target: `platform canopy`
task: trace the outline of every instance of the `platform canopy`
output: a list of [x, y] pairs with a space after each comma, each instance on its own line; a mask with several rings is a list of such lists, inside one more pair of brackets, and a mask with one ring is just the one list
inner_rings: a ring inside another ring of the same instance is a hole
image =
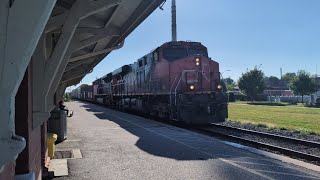
[[[43, 122], [47, 121], [51, 111], [62, 98], [66, 87], [76, 84], [112, 51], [122, 47], [127, 36], [151, 14], [164, 0], [28, 0], [0, 1], [0, 118], [0, 153], [0, 173], [4, 164], [15, 159], [25, 146], [26, 142], [23, 138], [15, 135], [15, 98], [19, 87], [24, 77], [32, 82], [32, 100], [27, 101], [32, 105], [32, 128], [39, 127]], [[26, 72], [30, 72], [31, 76], [25, 76]]]
[[[125, 42], [125, 38], [157, 8], [165, 1], [163, 0], [69, 0], [57, 0], [39, 42], [36, 50], [33, 56], [39, 62], [44, 62], [40, 59], [46, 59], [44, 64], [37, 64], [35, 68], [38, 72], [40, 80], [34, 79], [34, 81], [40, 81], [45, 83], [43, 85], [34, 87], [35, 91], [40, 91], [36, 94], [43, 94], [43, 96], [37, 96], [38, 100], [47, 99], [47, 102], [42, 102], [49, 105], [47, 109], [52, 109], [54, 104], [62, 99], [65, 91], [66, 87], [78, 84], [84, 76], [91, 72], [95, 66], [107, 56], [111, 52], [122, 47]], [[46, 74], [42, 81], [41, 74]], [[38, 110], [42, 112], [47, 110]]]
[[[95, 66], [108, 55], [111, 51], [122, 47], [125, 39], [141, 22], [163, 2], [163, 0], [111, 0], [101, 1], [101, 5], [92, 0], [92, 6], [93, 12], [89, 12], [80, 18], [73, 35], [70, 44], [67, 48], [67, 52], [63, 58], [62, 63], [66, 62], [64, 70], [62, 74], [58, 73], [59, 85], [63, 83], [67, 86], [78, 84], [85, 75], [91, 72], [94, 66]], [[68, 20], [68, 14], [73, 13], [72, 11], [75, 7], [76, 0], [58, 0], [54, 8], [45, 30], [47, 32], [52, 32], [53, 40], [56, 43], [61, 35], [62, 36], [64, 32], [64, 25]], [[84, 7], [78, 8], [77, 11], [84, 11], [90, 8], [90, 4], [85, 4]], [[96, 11], [94, 6], [103, 6], [103, 4], [109, 4], [109, 6]], [[74, 27], [71, 27], [68, 31]], [[70, 22], [73, 23], [72, 19]]]

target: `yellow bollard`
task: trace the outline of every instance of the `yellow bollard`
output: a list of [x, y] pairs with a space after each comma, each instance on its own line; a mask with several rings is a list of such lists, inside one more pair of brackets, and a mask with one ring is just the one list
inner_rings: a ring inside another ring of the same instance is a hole
[[52, 159], [54, 159], [55, 145], [55, 141], [56, 141], [58, 136], [57, 135], [57, 134], [52, 133], [48, 133], [48, 138], [47, 142], [48, 150], [48, 156]]

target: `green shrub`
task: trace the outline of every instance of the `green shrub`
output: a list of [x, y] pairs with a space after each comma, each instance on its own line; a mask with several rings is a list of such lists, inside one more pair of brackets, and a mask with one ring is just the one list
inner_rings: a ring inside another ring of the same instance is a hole
[[297, 105], [298, 104], [297, 101], [292, 101], [287, 103], [290, 105]]
[[315, 106], [319, 108], [320, 108], [320, 99], [319, 97], [316, 101], [316, 102]]
[[70, 93], [65, 93], [64, 96], [64, 101], [67, 102], [71, 101], [71, 98]]

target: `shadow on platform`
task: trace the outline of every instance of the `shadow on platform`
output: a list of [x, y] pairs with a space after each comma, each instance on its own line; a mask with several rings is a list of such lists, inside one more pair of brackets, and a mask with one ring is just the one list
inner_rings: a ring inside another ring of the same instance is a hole
[[[89, 112], [94, 112], [94, 115], [100, 119], [100, 120], [111, 121], [117, 124], [122, 128], [139, 138], [135, 145], [142, 150], [150, 154], [161, 157], [169, 158], [177, 160], [205, 160], [218, 158], [222, 157], [225, 158], [223, 148], [218, 147], [214, 151], [221, 152], [215, 157], [210, 153], [206, 153], [190, 146], [184, 144], [175, 140], [164, 136], [157, 132], [166, 131], [170, 131], [174, 133], [177, 129], [172, 129], [166, 125], [161, 123], [135, 116], [136, 115], [125, 114], [121, 112], [117, 112], [116, 114], [121, 113], [120, 117], [106, 111], [115, 111], [110, 109], [100, 110], [105, 107], [103, 107], [84, 102], [81, 102], [85, 105], [81, 105]], [[232, 155], [232, 159], [236, 157], [236, 155]], [[186, 132], [177, 132], [183, 134]], [[187, 137], [188, 139], [187, 135], [183, 135]]]

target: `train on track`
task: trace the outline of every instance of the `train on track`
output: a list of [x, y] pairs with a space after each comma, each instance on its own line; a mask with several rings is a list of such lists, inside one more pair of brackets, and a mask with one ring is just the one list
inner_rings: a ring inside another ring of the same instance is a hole
[[115, 108], [134, 111], [162, 118], [180, 121], [189, 124], [208, 124], [218, 122], [223, 122], [228, 116], [228, 100], [225, 87], [220, 78], [219, 65], [216, 61], [209, 59], [207, 48], [199, 42], [172, 41], [164, 44], [142, 57], [132, 64], [126, 65], [96, 80], [90, 85], [83, 85], [72, 91], [71, 94], [74, 98], [91, 100]]

